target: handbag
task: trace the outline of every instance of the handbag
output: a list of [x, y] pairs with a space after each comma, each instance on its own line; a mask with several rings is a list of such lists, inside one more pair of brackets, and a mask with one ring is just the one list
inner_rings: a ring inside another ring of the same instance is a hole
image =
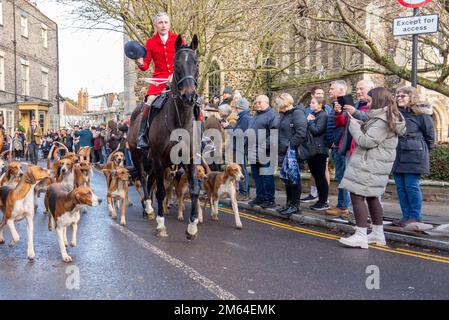
[[298, 156], [299, 161], [306, 161], [314, 157], [314, 156], [318, 154], [318, 148], [314, 140], [314, 138], [311, 132], [307, 129], [306, 138], [304, 142], [297, 148]]
[[297, 161], [296, 157], [296, 153], [295, 149], [294, 149], [289, 146], [286, 154], [284, 158], [280, 172], [280, 175], [279, 175], [282, 180], [289, 181], [289, 183], [294, 184], [300, 184], [300, 174], [301, 170]]

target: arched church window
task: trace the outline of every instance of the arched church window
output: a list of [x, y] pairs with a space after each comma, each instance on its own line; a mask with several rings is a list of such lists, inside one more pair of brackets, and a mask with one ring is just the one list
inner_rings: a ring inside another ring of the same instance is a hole
[[215, 95], [220, 97], [221, 79], [220, 72], [220, 68], [217, 62], [215, 61], [214, 61], [211, 66], [209, 72], [208, 83], [208, 87], [209, 99], [212, 99]]

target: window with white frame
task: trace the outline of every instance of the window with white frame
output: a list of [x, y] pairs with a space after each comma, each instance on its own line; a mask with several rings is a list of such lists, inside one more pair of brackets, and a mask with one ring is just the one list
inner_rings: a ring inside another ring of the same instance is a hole
[[4, 119], [4, 127], [7, 133], [11, 135], [13, 134], [15, 128], [14, 115], [14, 111], [9, 109], [0, 109], [0, 111], [3, 115]]
[[58, 130], [59, 128], [59, 115], [55, 114], [49, 114], [49, 129], [54, 129]]
[[1, 110], [3, 111], [4, 119], [4, 126], [7, 133], [11, 135], [13, 134], [15, 128], [14, 117], [14, 111], [12, 110]]
[[28, 15], [26, 12], [22, 11], [21, 14], [20, 23], [21, 21], [21, 35], [26, 38], [28, 38]]
[[0, 25], [3, 25], [3, 5], [2, 0], [0, 0]]
[[48, 48], [48, 28], [45, 24], [41, 24], [41, 33], [42, 43], [44, 48]]
[[30, 94], [29, 85], [30, 87], [29, 80], [29, 61], [24, 59], [21, 59], [21, 91], [22, 95], [27, 96], [31, 95]]
[[45, 121], [46, 115], [45, 111], [39, 111], [39, 118], [38, 122], [41, 129], [44, 129], [45, 127]]
[[42, 74], [42, 97], [44, 100], [48, 100], [49, 96], [49, 79], [48, 73], [49, 75], [49, 69], [43, 67], [41, 68]]
[[4, 59], [4, 52], [2, 51], [0, 51], [0, 91], [5, 91], [5, 71], [4, 64], [5, 66]]

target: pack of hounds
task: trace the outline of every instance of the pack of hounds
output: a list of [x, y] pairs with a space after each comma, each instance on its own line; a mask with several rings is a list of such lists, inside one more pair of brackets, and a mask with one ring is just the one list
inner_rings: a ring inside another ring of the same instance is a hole
[[[64, 262], [72, 262], [72, 257], [67, 254], [68, 243], [67, 236], [67, 228], [72, 226], [72, 235], [70, 246], [75, 247], [77, 243], [77, 236], [78, 224], [82, 213], [87, 213], [87, 206], [97, 207], [103, 202], [91, 187], [91, 178], [94, 169], [103, 173], [106, 181], [107, 189], [106, 197], [109, 215], [113, 220], [117, 218], [116, 209], [120, 210], [120, 224], [126, 226], [126, 204], [132, 205], [128, 191], [130, 187], [135, 187], [143, 204], [144, 198], [140, 181], [132, 168], [125, 168], [125, 155], [120, 151], [116, 150], [109, 156], [105, 165], [97, 166], [91, 166], [89, 159], [90, 147], [81, 148], [77, 153], [70, 152], [61, 144], [66, 150], [65, 155], [51, 164], [49, 158], [46, 169], [33, 165], [3, 160], [4, 155], [12, 150], [6, 151], [0, 155], [0, 169], [2, 173], [0, 180], [0, 209], [2, 213], [2, 219], [0, 223], [0, 245], [5, 243], [3, 232], [7, 225], [12, 237], [9, 245], [13, 246], [18, 243], [20, 237], [15, 227], [15, 222], [25, 219], [27, 223], [27, 258], [33, 261], [36, 257], [33, 238], [34, 231], [33, 220], [38, 208], [38, 198], [44, 193], [44, 212], [48, 217], [48, 231], [55, 229], [61, 255]], [[229, 197], [231, 201], [237, 229], [242, 229], [237, 202], [236, 186], [239, 181], [244, 178], [239, 165], [232, 163], [225, 166], [222, 172], [212, 172], [204, 161], [202, 165], [197, 165], [196, 178], [201, 181], [206, 198], [203, 207], [199, 204], [198, 220], [203, 223], [203, 212], [209, 202], [211, 209], [211, 219], [218, 222], [218, 206], [220, 198]], [[164, 213], [168, 214], [173, 191], [177, 198], [178, 208], [178, 220], [183, 222], [184, 200], [189, 194], [188, 180], [182, 168], [176, 166], [165, 169], [165, 187], [167, 191], [167, 195], [164, 201]], [[154, 211], [147, 214], [149, 219], [155, 219]], [[26, 165], [26, 171], [22, 171], [22, 165]], [[151, 190], [152, 195], [155, 190], [155, 185]]]

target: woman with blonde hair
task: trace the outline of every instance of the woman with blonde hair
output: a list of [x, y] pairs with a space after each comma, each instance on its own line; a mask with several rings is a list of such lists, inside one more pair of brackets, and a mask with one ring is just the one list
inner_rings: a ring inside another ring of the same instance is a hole
[[420, 103], [418, 93], [414, 87], [402, 87], [397, 90], [396, 99], [399, 109], [406, 122], [407, 133], [404, 137], [400, 137], [397, 149], [396, 159], [393, 166], [393, 173], [402, 212], [403, 218], [394, 223], [400, 226], [404, 226], [412, 222], [420, 222], [422, 219], [422, 193], [420, 187], [420, 180], [421, 174], [427, 174], [430, 170], [430, 164], [429, 153], [433, 149], [435, 138], [434, 124], [432, 118], [432, 106], [427, 103]]
[[307, 126], [304, 107], [294, 107], [294, 101], [291, 95], [283, 92], [280, 96], [274, 99], [274, 106], [280, 114], [278, 133], [278, 163], [280, 167], [280, 177], [285, 186], [286, 194], [286, 204], [281, 208], [277, 210], [281, 215], [288, 217], [292, 215], [302, 213], [299, 206], [301, 191], [300, 170], [297, 159], [297, 148], [305, 141]]

